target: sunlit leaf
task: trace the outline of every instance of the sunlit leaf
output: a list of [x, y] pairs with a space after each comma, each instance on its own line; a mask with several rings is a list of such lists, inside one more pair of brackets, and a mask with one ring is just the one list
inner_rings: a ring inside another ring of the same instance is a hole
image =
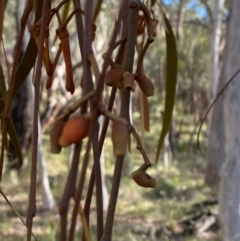
[[157, 151], [156, 160], [157, 162], [164, 142], [164, 139], [169, 130], [170, 125], [174, 106], [175, 95], [177, 79], [177, 71], [178, 63], [177, 50], [175, 37], [172, 29], [170, 23], [165, 14], [164, 13], [164, 17], [167, 29], [165, 30], [166, 42], [166, 52], [167, 50], [166, 57], [166, 82], [165, 91], [166, 89], [165, 102], [164, 113], [161, 133], [160, 136], [157, 147]]

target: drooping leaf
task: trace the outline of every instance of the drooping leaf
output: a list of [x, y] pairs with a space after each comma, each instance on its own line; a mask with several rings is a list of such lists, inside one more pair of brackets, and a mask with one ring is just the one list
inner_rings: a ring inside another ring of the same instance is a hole
[[103, 0], [98, 0], [94, 11], [93, 18], [93, 22], [95, 22], [100, 12], [102, 3], [103, 3]]
[[153, 7], [155, 5], [156, 1], [157, 0], [151, 0], [151, 7]]
[[62, 14], [62, 22], [64, 22], [67, 18], [69, 13], [71, 1], [69, 1], [65, 3], [64, 6]]
[[[14, 149], [15, 150], [19, 161], [19, 165], [21, 166], [23, 162], [22, 154], [20, 145], [18, 139], [16, 131], [13, 123], [10, 117], [8, 118], [7, 119], [7, 133], [9, 134], [10, 140], [13, 145]], [[6, 90], [5, 80], [2, 69], [1, 65], [0, 64], [0, 112], [2, 112], [5, 104]]]
[[13, 123], [11, 119], [12, 118], [8, 118], [7, 127], [7, 133], [9, 134], [10, 140], [13, 146], [17, 156], [18, 157], [19, 165], [22, 166], [23, 162], [22, 152], [21, 151], [21, 147], [19, 143], [16, 131]]
[[165, 14], [164, 13], [164, 17], [167, 29], [165, 30], [166, 46], [166, 79], [165, 92], [166, 90], [165, 99], [165, 103], [163, 120], [161, 133], [160, 136], [157, 147], [156, 161], [158, 160], [164, 141], [164, 139], [169, 130], [170, 125], [174, 106], [175, 94], [176, 91], [177, 77], [178, 60], [177, 51], [176, 40], [171, 26], [170, 23]]
[[[13, 99], [16, 94], [18, 90], [22, 84], [26, 79], [30, 71], [33, 67], [34, 66], [37, 55], [37, 47], [34, 39], [31, 37], [28, 43], [27, 48], [23, 57], [18, 67], [16, 74], [13, 93]], [[35, 10], [35, 22], [38, 21], [41, 16], [42, 10], [43, 1], [36, 1]]]
[[4, 108], [5, 100], [4, 102], [6, 94], [5, 80], [3, 72], [1, 65], [0, 66], [0, 89], [2, 89], [2, 91], [0, 91], [0, 112], [1, 114]]
[[26, 79], [28, 75], [33, 67], [34, 66], [37, 55], [37, 47], [34, 39], [31, 37], [28, 43], [26, 51], [19, 65], [17, 70], [16, 75], [13, 93], [13, 99], [20, 87]]
[[0, 66], [0, 87], [2, 91], [3, 96], [5, 99], [6, 94], [6, 90], [5, 79], [2, 68], [1, 64]]

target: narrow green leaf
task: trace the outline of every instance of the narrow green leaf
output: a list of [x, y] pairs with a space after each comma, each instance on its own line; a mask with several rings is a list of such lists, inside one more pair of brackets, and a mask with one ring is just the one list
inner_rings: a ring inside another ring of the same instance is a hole
[[[27, 48], [23, 57], [19, 65], [17, 70], [16, 75], [14, 86], [13, 97], [14, 98], [18, 90], [22, 84], [26, 79], [30, 71], [33, 67], [34, 66], [37, 55], [37, 52], [38, 50], [34, 39], [31, 37], [28, 43]], [[41, 16], [42, 10], [43, 1], [36, 1], [35, 10], [35, 22], [38, 21]]]
[[3, 72], [1, 65], [0, 66], [0, 113], [2, 113], [5, 105], [6, 87], [5, 84], [5, 80]]
[[69, 13], [71, 1], [67, 1], [69, 2], [66, 2], [63, 9], [62, 18], [62, 22], [64, 22], [67, 18]]
[[22, 167], [23, 161], [22, 153], [21, 151], [21, 147], [19, 143], [16, 131], [13, 123], [11, 119], [12, 118], [8, 118], [7, 125], [7, 131], [9, 135], [10, 139], [11, 142], [17, 155], [20, 167], [21, 165]]
[[18, 67], [16, 74], [15, 83], [14, 82], [13, 98], [14, 98], [18, 90], [23, 83], [26, 79], [28, 75], [33, 67], [34, 66], [37, 55], [37, 47], [34, 39], [31, 37], [28, 43], [26, 51]]
[[166, 83], [165, 90], [166, 88], [165, 102], [164, 113], [161, 133], [159, 139], [157, 148], [156, 161], [157, 163], [164, 141], [164, 139], [169, 130], [170, 125], [174, 106], [175, 94], [176, 90], [177, 78], [178, 58], [177, 53], [177, 49], [175, 37], [172, 29], [170, 23], [165, 14], [164, 13], [164, 17], [167, 29], [165, 30], [166, 46]]
[[98, 0], [94, 11], [93, 18], [93, 22], [95, 22], [100, 12], [103, 1], [104, 0]]
[[148, 98], [144, 95], [142, 91], [140, 93], [141, 109], [141, 114], [142, 124], [143, 130], [147, 131], [148, 133], [150, 130], [150, 116], [149, 105]]
[[155, 5], [156, 1], [157, 0], [151, 0], [151, 7], [153, 7]]
[[[21, 166], [23, 162], [22, 152], [21, 151], [21, 147], [19, 143], [16, 131], [13, 123], [10, 117], [7, 120], [7, 133], [9, 134], [10, 140], [13, 145], [14, 149], [15, 150], [19, 161], [19, 165]], [[2, 112], [5, 104], [6, 89], [5, 80], [2, 69], [1, 64], [0, 66], [0, 112]]]
[[[70, 9], [70, 7], [71, 1], [69, 1], [65, 3], [63, 9], [61, 18], [62, 22], [65, 22], [66, 18], [67, 19]], [[58, 37], [56, 34], [53, 41], [53, 44], [56, 44], [57, 39], [58, 41]]]
[[5, 78], [3, 72], [1, 64], [0, 66], [0, 87], [2, 91], [2, 92], [4, 99], [6, 95], [6, 89]]

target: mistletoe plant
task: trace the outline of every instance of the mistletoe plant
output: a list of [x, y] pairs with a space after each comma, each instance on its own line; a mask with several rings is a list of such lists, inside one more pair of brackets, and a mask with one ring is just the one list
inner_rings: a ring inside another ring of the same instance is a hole
[[[145, 55], [150, 44], [154, 42], [158, 21], [148, 7], [139, 0], [122, 0], [119, 9], [118, 16], [115, 22], [108, 49], [106, 53], [102, 53], [103, 65], [99, 69], [92, 47], [97, 31], [97, 25], [95, 21], [101, 8], [102, 1], [98, 0], [95, 8], [92, 0], [85, 1], [85, 8], [81, 7], [79, 0], [73, 0], [74, 10], [66, 17], [61, 16], [60, 11], [71, 0], [63, 0], [54, 7], [50, 0], [39, 1], [27, 0], [25, 9], [21, 21], [21, 26], [14, 55], [8, 90], [6, 90], [1, 77], [0, 100], [2, 128], [2, 141], [0, 161], [0, 178], [2, 173], [7, 134], [8, 133], [17, 153], [21, 165], [22, 157], [15, 130], [9, 115], [14, 96], [30, 71], [35, 65], [34, 83], [34, 114], [32, 136], [32, 155], [29, 200], [26, 224], [27, 230], [27, 241], [31, 240], [32, 236], [36, 239], [32, 232], [33, 218], [36, 212], [37, 145], [38, 135], [38, 120], [40, 100], [40, 86], [42, 66], [44, 66], [48, 78], [45, 85], [46, 89], [51, 89], [54, 73], [61, 53], [65, 62], [66, 80], [65, 89], [73, 95], [76, 88], [75, 84], [70, 47], [68, 25], [71, 19], [75, 16], [79, 47], [83, 65], [83, 74], [81, 83], [82, 93], [78, 100], [63, 111], [62, 115], [55, 120], [50, 133], [51, 147], [52, 153], [59, 154], [62, 149], [74, 144], [74, 152], [66, 182], [58, 208], [60, 219], [60, 230], [59, 241], [74, 240], [77, 217], [79, 214], [82, 221], [83, 233], [82, 240], [91, 241], [89, 228], [90, 207], [95, 184], [96, 191], [97, 240], [106, 241], [112, 240], [112, 231], [124, 157], [128, 147], [129, 135], [133, 136], [137, 143], [136, 147], [142, 155], [142, 163], [139, 163], [139, 168], [131, 174], [132, 179], [141, 187], [154, 188], [157, 181], [146, 173], [152, 165], [143, 147], [139, 136], [130, 119], [130, 97], [137, 84], [145, 97], [153, 96], [154, 92], [153, 82], [145, 75], [143, 63]], [[175, 40], [170, 24], [163, 11], [162, 17], [165, 24], [167, 55], [166, 97], [163, 125], [158, 146], [157, 159], [164, 139], [168, 130], [173, 108], [176, 82], [177, 60]], [[100, 157], [109, 124], [111, 120], [113, 153], [115, 157], [115, 165], [108, 209], [105, 224], [103, 214], [102, 187], [100, 161]], [[22, 60], [18, 65], [20, 48], [30, 13], [35, 10], [35, 21], [30, 29], [31, 37]], [[53, 35], [58, 39], [59, 45], [53, 61], [50, 57], [49, 37]], [[120, 116], [113, 114], [112, 110], [117, 90], [121, 96]], [[89, 163], [89, 155], [92, 150], [94, 161], [90, 178], [87, 180], [86, 173]], [[111, 92], [108, 103], [104, 103], [104, 85], [110, 86]], [[87, 181], [88, 188], [83, 208], [80, 201]], [[105, 117], [102, 130], [99, 138], [99, 126], [98, 119], [101, 115]], [[58, 26], [54, 31], [50, 30], [50, 24], [54, 18], [57, 18]], [[85, 153], [81, 160], [82, 142], [85, 137], [87, 143]], [[71, 214], [69, 208], [70, 199], [74, 200], [75, 204]], [[80, 161], [82, 165], [79, 181], [77, 179]], [[5, 5], [1, 2], [0, 9], [4, 13]], [[1, 188], [1, 193], [11, 206], [4, 193]], [[141, 44], [137, 44], [138, 35], [141, 39]], [[94, 87], [93, 76], [97, 81]], [[3, 23], [3, 13], [0, 21]], [[138, 58], [134, 57], [138, 52]], [[2, 37], [2, 26], [0, 32]], [[1, 38], [2, 48], [4, 46]], [[152, 1], [150, 5], [156, 2]]]

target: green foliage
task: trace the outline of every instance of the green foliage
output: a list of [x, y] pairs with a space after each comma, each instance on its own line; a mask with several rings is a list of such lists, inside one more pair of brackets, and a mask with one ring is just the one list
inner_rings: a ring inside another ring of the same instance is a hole
[[177, 49], [175, 37], [170, 23], [165, 14], [164, 13], [164, 18], [166, 25], [166, 31], [165, 29], [166, 37], [166, 52], [167, 50], [166, 59], [166, 85], [165, 92], [166, 90], [165, 101], [165, 106], [163, 116], [162, 131], [159, 139], [157, 148], [156, 161], [158, 160], [160, 153], [161, 150], [163, 145], [164, 139], [169, 130], [169, 128], [171, 121], [174, 104], [175, 99], [175, 95], [177, 80], [177, 68], [178, 62]]

